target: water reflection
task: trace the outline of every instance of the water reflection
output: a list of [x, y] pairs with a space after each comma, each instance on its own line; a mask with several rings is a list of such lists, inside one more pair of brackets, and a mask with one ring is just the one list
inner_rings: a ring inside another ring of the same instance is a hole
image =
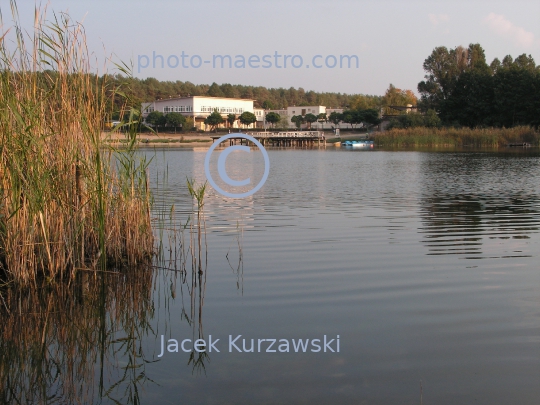
[[[143, 387], [158, 383], [146, 371], [147, 364], [161, 361], [156, 356], [156, 347], [148, 347], [150, 343], [159, 341], [160, 334], [170, 334], [170, 330], [161, 331], [156, 321], [165, 316], [165, 329], [178, 321], [171, 320], [171, 310], [179, 294], [181, 308], [180, 319], [189, 325], [193, 341], [205, 338], [203, 326], [203, 314], [207, 277], [206, 221], [203, 210], [195, 211], [184, 226], [175, 226], [173, 221], [161, 230], [167, 246], [156, 259], [154, 268], [133, 269], [126, 273], [110, 271], [96, 273], [83, 271], [69, 284], [45, 284], [28, 289], [4, 288], [0, 290], [0, 403], [139, 403]], [[207, 353], [192, 350], [185, 359], [185, 364], [192, 368], [192, 373], [206, 373], [206, 366], [210, 359]], [[241, 227], [236, 244], [239, 250], [237, 263], [233, 247], [226, 257], [238, 278], [238, 288], [242, 289], [243, 263], [241, 245]]]
[[537, 233], [540, 225], [540, 199], [537, 191], [538, 185], [533, 182], [537, 168], [536, 161], [525, 159], [521, 160], [511, 159], [504, 155], [493, 156], [484, 154], [457, 154], [450, 157], [433, 154], [426, 154], [421, 166], [423, 178], [423, 192], [420, 199], [422, 226], [419, 231], [423, 236], [422, 242], [430, 249], [428, 255], [460, 255], [466, 259], [526, 257], [531, 257], [522, 253], [519, 243], [505, 243], [506, 251], [485, 251], [485, 239], [529, 239], [531, 233]]
[[[424, 234], [422, 242], [428, 247], [431, 255], [437, 255], [452, 254], [463, 255], [467, 258], [482, 258], [484, 253], [482, 249], [483, 239], [487, 237], [491, 239], [528, 239], [530, 234], [538, 232], [540, 220], [540, 214], [538, 210], [540, 199], [535, 196], [502, 198], [468, 195], [446, 195], [422, 199], [422, 207], [421, 212], [423, 225], [419, 232]], [[516, 251], [504, 257], [520, 257], [520, 252]]]
[[0, 396], [1, 403], [93, 403], [106, 399], [114, 402], [129, 403], [139, 403], [140, 388], [150, 380], [145, 373], [146, 364], [152, 360], [144, 353], [142, 339], [154, 333], [149, 323], [155, 314], [151, 298], [153, 272], [147, 271], [134, 271], [127, 274], [81, 272], [70, 285], [46, 285], [24, 290], [9, 288], [1, 291], [5, 304], [0, 310], [1, 337], [0, 346], [0, 378], [2, 382]]

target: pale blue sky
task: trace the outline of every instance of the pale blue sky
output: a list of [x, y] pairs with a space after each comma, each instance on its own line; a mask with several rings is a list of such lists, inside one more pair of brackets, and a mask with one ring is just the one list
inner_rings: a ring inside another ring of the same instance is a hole
[[[514, 57], [523, 53], [531, 54], [540, 65], [540, 1], [397, 1], [295, 0], [283, 1], [240, 0], [218, 1], [213, 0], [183, 1], [161, 0], [102, 0], [84, 1], [50, 0], [49, 8], [58, 11], [68, 11], [74, 19], [84, 20], [90, 49], [99, 56], [113, 52], [120, 60], [137, 62], [139, 55], [179, 55], [183, 51], [188, 55], [199, 54], [203, 60], [212, 60], [213, 54], [245, 55], [271, 55], [274, 64], [274, 53], [303, 56], [302, 68], [266, 68], [222, 69], [203, 64], [200, 68], [152, 68], [152, 64], [134, 75], [141, 78], [155, 77], [161, 80], [182, 80], [199, 84], [212, 82], [279, 87], [302, 87], [307, 90], [372, 94], [383, 94], [390, 82], [399, 88], [416, 90], [417, 83], [423, 78], [422, 62], [436, 46], [454, 47], [479, 42], [485, 49], [488, 61], [510, 54]], [[358, 55], [359, 68], [324, 68], [324, 56], [342, 54]], [[18, 0], [19, 12], [24, 24], [32, 25], [34, 4], [33, 0]], [[5, 27], [10, 24], [9, 1], [0, 0]], [[322, 55], [323, 69], [306, 68], [317, 54]]]

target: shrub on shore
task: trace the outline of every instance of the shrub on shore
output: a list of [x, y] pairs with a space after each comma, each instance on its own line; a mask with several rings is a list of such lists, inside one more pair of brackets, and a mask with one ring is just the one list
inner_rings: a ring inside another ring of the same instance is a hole
[[374, 141], [377, 146], [452, 146], [456, 147], [463, 146], [486, 147], [503, 147], [509, 144], [527, 143], [537, 147], [540, 142], [540, 131], [527, 126], [520, 126], [511, 128], [435, 128], [419, 127], [403, 129], [392, 129], [388, 131], [377, 133], [374, 138]]

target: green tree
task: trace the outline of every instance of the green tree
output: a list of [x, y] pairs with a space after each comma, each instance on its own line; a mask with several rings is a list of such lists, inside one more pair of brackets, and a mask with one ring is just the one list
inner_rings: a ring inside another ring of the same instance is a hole
[[341, 121], [342, 121], [343, 117], [343, 115], [342, 114], [335, 111], [334, 111], [329, 115], [328, 120], [336, 126], [338, 126]]
[[158, 132], [158, 130], [159, 126], [163, 126], [167, 123], [165, 117], [162, 112], [158, 111], [151, 111], [153, 112], [149, 113], [145, 120], [148, 124], [155, 128], [156, 132]]
[[327, 114], [325, 113], [319, 113], [317, 117], [317, 121], [322, 125], [326, 122], [328, 121]]
[[422, 114], [415, 112], [410, 112], [412, 113], [405, 114], [391, 120], [388, 129], [397, 128], [410, 128], [421, 127], [425, 126], [424, 120], [424, 116]]
[[481, 62], [476, 64], [474, 68], [464, 72], [458, 78], [451, 94], [439, 106], [439, 116], [445, 124], [458, 125], [473, 127], [481, 126], [510, 127], [517, 125], [530, 125], [537, 126], [540, 122], [540, 71], [531, 56], [523, 54], [514, 59], [508, 54], [501, 63], [497, 58], [486, 69]]
[[236, 115], [233, 113], [231, 113], [227, 115], [227, 121], [229, 125], [230, 128], [232, 128], [234, 124], [234, 123], [237, 119]]
[[273, 112], [269, 112], [271, 113], [266, 114], [266, 118], [265, 116], [266, 122], [270, 123], [274, 128], [276, 123], [277, 124], [281, 120], [281, 116], [277, 113]]
[[177, 127], [182, 126], [184, 123], [186, 119], [183, 115], [177, 112], [170, 112], [172, 113], [168, 113], [165, 117], [166, 123], [167, 126], [174, 127], [176, 134], [176, 131]]
[[274, 104], [269, 100], [265, 100], [262, 104], [262, 108], [266, 110], [270, 110], [274, 109]]
[[440, 127], [442, 123], [441, 124], [441, 119], [440, 119], [435, 111], [431, 109], [429, 109], [426, 113], [424, 117], [424, 126], [433, 128]]
[[418, 83], [418, 90], [422, 97], [422, 106], [426, 111], [429, 107], [441, 112], [441, 106], [451, 95], [461, 74], [467, 71], [473, 70], [482, 71], [488, 71], [489, 68], [486, 63], [484, 49], [478, 44], [470, 44], [468, 48], [459, 46], [449, 51], [446, 47], [438, 47], [433, 50], [431, 54], [424, 62], [423, 67], [426, 73], [425, 80]]
[[352, 129], [356, 123], [357, 125], [358, 121], [358, 117], [355, 111], [349, 110], [347, 110], [342, 113], [342, 116], [341, 121], [352, 126], [351, 127]]
[[224, 94], [221, 88], [218, 84], [214, 82], [209, 88], [207, 92], [207, 95], [213, 97], [224, 97]]
[[364, 123], [371, 125], [377, 125], [382, 121], [379, 117], [379, 112], [376, 108], [373, 108], [369, 109], [359, 110], [355, 113], [357, 114], [356, 118], [359, 123], [363, 122]]
[[304, 119], [305, 121], [308, 125], [311, 130], [311, 124], [317, 121], [317, 116], [311, 113], [309, 113], [305, 115]]
[[304, 117], [300, 115], [296, 115], [291, 118], [291, 122], [292, 122], [296, 125], [297, 129], [300, 129], [302, 124], [305, 122], [304, 119]]
[[446, 123], [451, 124], [471, 127], [496, 125], [493, 108], [494, 108], [494, 81], [491, 72], [487, 73], [471, 71], [463, 73], [459, 78], [451, 95], [440, 105], [440, 114]]
[[382, 104], [382, 97], [378, 96], [374, 96], [366, 95], [358, 94], [360, 95], [354, 95], [350, 97], [349, 106], [351, 109], [356, 110], [375, 108], [379, 108]]
[[513, 64], [516, 68], [533, 72], [538, 69], [537, 68], [537, 67], [534, 60], [531, 55], [521, 54], [523, 55], [519, 55], [514, 61]]
[[224, 122], [224, 120], [220, 113], [218, 111], [214, 111], [204, 120], [204, 124], [211, 126], [210, 130], [213, 131], [215, 130], [217, 126]]
[[252, 113], [247, 111], [241, 114], [239, 118], [240, 122], [244, 125], [246, 125], [248, 126], [256, 122], [257, 120], [256, 116]]
[[490, 68], [492, 72], [492, 74], [496, 74], [498, 70], [502, 67], [502, 65], [501, 61], [497, 58], [495, 58], [490, 65]]

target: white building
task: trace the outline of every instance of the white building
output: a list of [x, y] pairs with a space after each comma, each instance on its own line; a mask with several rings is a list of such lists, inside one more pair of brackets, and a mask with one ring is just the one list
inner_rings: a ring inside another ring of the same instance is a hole
[[[146, 103], [142, 103], [143, 117], [146, 117], [151, 111], [159, 111], [165, 114], [172, 112], [177, 112], [183, 115], [194, 119], [194, 125], [199, 129], [207, 129], [204, 120], [214, 111], [218, 111], [225, 120], [228, 114], [234, 114], [238, 117], [244, 112], [250, 112], [255, 114], [257, 118], [257, 123], [249, 126], [249, 128], [255, 127], [260, 122], [261, 128], [264, 121], [264, 110], [260, 109], [255, 109], [253, 105], [254, 100], [250, 99], [227, 98], [200, 96], [191, 96], [187, 97], [168, 98]], [[237, 128], [242, 127], [238, 120], [233, 124], [233, 128]], [[228, 125], [226, 121], [220, 126], [224, 127]]]
[[[229, 127], [226, 119], [229, 113], [235, 114], [238, 118], [242, 113], [247, 111], [252, 113], [257, 117], [257, 122], [246, 128], [270, 128], [270, 124], [265, 123], [265, 115], [273, 111], [286, 119], [288, 128], [295, 128], [296, 126], [291, 120], [292, 116], [311, 114], [318, 116], [325, 113], [328, 118], [332, 112], [342, 113], [344, 109], [334, 109], [323, 106], [294, 106], [276, 110], [265, 110], [261, 108], [254, 108], [254, 99], [227, 98], [200, 96], [190, 96], [188, 97], [166, 98], [147, 103], [142, 103], [143, 117], [146, 117], [151, 111], [159, 111], [165, 114], [172, 112], [177, 112], [189, 117], [193, 117], [195, 127], [204, 130], [209, 128], [203, 122], [212, 112], [217, 110], [226, 121], [219, 127]], [[315, 122], [310, 126], [314, 129], [332, 129], [335, 125], [330, 122]], [[237, 119], [233, 125], [233, 128], [245, 128]], [[309, 126], [303, 123], [302, 128], [305, 129]], [[276, 127], [282, 127], [284, 123], [279, 123]]]
[[[292, 116], [300, 115], [304, 116], [307, 114], [312, 114], [319, 117], [319, 114], [326, 114], [327, 119], [332, 112], [342, 113], [344, 109], [337, 109], [327, 108], [324, 106], [293, 106], [282, 109], [276, 110], [266, 110], [265, 115], [271, 112], [274, 112], [280, 115], [282, 118], [285, 117], [287, 118], [288, 126], [290, 128], [295, 128], [296, 124], [291, 121]], [[333, 123], [327, 122], [314, 122], [311, 126], [313, 130], [318, 129], [330, 129], [335, 126]], [[306, 128], [308, 125], [303, 123], [302, 128]], [[281, 126], [278, 123], [277, 126]], [[266, 125], [269, 127], [269, 124]]]

